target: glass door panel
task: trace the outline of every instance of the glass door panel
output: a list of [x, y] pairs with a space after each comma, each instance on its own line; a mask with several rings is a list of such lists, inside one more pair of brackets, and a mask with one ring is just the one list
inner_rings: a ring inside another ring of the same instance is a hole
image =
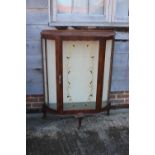
[[96, 105], [96, 96], [97, 84], [98, 64], [99, 45], [99, 41], [63, 41], [63, 103], [63, 110], [75, 110], [94, 109], [95, 111]]

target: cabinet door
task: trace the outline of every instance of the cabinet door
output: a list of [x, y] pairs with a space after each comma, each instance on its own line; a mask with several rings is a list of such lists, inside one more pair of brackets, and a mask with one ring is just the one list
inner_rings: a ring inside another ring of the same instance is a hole
[[96, 106], [96, 100], [97, 84], [98, 68], [99, 48], [99, 41], [63, 41], [63, 52], [62, 50], [63, 58], [63, 110], [83, 110], [90, 109], [95, 110]]

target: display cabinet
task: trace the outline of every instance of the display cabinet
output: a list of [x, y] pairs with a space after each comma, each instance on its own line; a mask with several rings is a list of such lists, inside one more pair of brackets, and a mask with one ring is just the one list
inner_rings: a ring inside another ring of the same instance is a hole
[[45, 104], [44, 103], [43, 109], [44, 115], [47, 112], [54, 112], [60, 114], [92, 113], [100, 112], [105, 110], [109, 110], [110, 106], [109, 97], [112, 73], [112, 62], [113, 56], [114, 38], [115, 32], [108, 30], [45, 30], [41, 32], [42, 51], [43, 59], [43, 68]]

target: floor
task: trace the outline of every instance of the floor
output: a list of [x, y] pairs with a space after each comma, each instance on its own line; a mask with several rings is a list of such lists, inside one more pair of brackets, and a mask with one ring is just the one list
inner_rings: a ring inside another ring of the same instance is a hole
[[128, 117], [129, 111], [128, 109], [121, 109], [117, 110], [111, 110], [110, 116], [108, 116], [104, 113], [95, 114], [86, 116], [82, 121], [82, 126], [78, 130], [78, 119], [73, 116], [66, 116], [64, 117], [52, 115], [48, 115], [46, 119], [42, 119], [42, 114], [27, 114], [27, 139], [26, 143], [27, 147], [26, 146], [27, 155], [129, 155], [129, 121]]

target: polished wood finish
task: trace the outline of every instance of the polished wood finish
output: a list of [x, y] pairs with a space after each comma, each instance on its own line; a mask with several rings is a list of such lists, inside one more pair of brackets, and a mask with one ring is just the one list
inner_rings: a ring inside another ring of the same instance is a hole
[[63, 88], [62, 73], [62, 41], [61, 39], [57, 37], [56, 40], [56, 76], [57, 86], [56, 84], [57, 88], [57, 111], [60, 113], [62, 113], [63, 109], [63, 91], [62, 86]]
[[98, 69], [98, 76], [97, 85], [97, 89], [96, 104], [96, 111], [100, 111], [101, 110], [102, 100], [103, 83], [104, 69], [105, 56], [106, 40], [100, 40], [99, 43], [99, 54]]
[[97, 39], [96, 40], [103, 38], [104, 39], [108, 39], [113, 38], [115, 34], [114, 31], [108, 30], [104, 31], [106, 30], [45, 30], [41, 32], [42, 37], [48, 39], [54, 39], [58, 37], [60, 37], [64, 40], [67, 40], [71, 38], [74, 39], [78, 40], [78, 38], [81, 39], [88, 40], [86, 39], [91, 40]]
[[[94, 113], [99, 112], [105, 110], [109, 110], [108, 106], [102, 109], [102, 98], [103, 84], [104, 68], [105, 56], [106, 40], [114, 40], [114, 35], [115, 35], [114, 31], [108, 30], [43, 30], [41, 34], [41, 38], [47, 40], [45, 39], [55, 40], [56, 44], [56, 78], [57, 104], [57, 108], [56, 112], [60, 114], [76, 114], [80, 112], [83, 113]], [[81, 110], [63, 110], [63, 55], [62, 42], [65, 40], [73, 40], [71, 41], [78, 40], [85, 40], [83, 41], [95, 40], [99, 41], [99, 50], [98, 69], [97, 84], [96, 103], [96, 109], [92, 110], [93, 109]], [[46, 106], [45, 105], [44, 110], [45, 111], [53, 111], [50, 107]], [[110, 70], [110, 74], [109, 91], [110, 91], [111, 74], [112, 74]], [[112, 61], [113, 54], [111, 55], [111, 59]], [[112, 69], [112, 62], [110, 68]]]

